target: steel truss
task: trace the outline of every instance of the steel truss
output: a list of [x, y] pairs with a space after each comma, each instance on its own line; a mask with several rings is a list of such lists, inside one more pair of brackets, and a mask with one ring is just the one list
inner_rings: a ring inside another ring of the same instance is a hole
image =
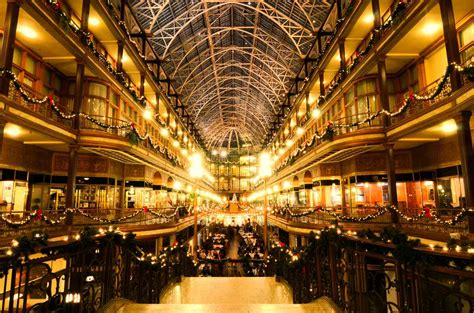
[[315, 39], [315, 33], [321, 26], [328, 13], [332, 1], [282, 0], [248, 1], [210, 1], [130, 0], [131, 7], [142, 27], [151, 34], [150, 40], [156, 53], [162, 58], [162, 66], [173, 81], [175, 87], [192, 118], [200, 130], [209, 149], [224, 146], [230, 149], [237, 148], [244, 144], [258, 145], [262, 143], [294, 78]]

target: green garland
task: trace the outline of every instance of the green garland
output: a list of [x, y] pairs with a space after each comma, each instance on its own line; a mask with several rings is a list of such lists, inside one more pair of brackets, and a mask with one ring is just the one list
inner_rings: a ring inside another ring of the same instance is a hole
[[137, 244], [136, 234], [132, 233], [124, 233], [115, 228], [111, 227], [105, 230], [87, 226], [73, 237], [66, 236], [64, 240], [68, 241], [73, 240], [69, 244], [57, 247], [47, 247], [48, 243], [48, 236], [42, 232], [35, 232], [28, 236], [19, 237], [11, 241], [10, 247], [5, 254], [9, 257], [8, 264], [16, 264], [23, 259], [28, 260], [30, 255], [37, 252], [39, 247], [45, 247], [40, 251], [50, 255], [55, 254], [61, 251], [66, 252], [73, 252], [79, 249], [84, 249], [96, 247], [98, 243], [100, 247], [109, 244], [114, 244], [128, 250], [134, 255], [137, 262], [151, 268], [156, 269], [163, 268], [169, 265], [173, 265], [172, 255], [177, 251], [182, 251], [185, 256], [188, 249], [186, 245], [178, 245], [165, 248], [163, 253], [157, 256], [149, 253], [145, 254]]

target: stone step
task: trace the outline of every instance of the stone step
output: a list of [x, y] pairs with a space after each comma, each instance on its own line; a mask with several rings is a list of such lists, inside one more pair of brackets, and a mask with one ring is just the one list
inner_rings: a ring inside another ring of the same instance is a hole
[[103, 308], [102, 313], [130, 313], [165, 312], [169, 313], [188, 312], [234, 313], [241, 312], [246, 313], [269, 312], [301, 313], [320, 312], [340, 312], [330, 299], [324, 297], [307, 304], [292, 304], [292, 291], [286, 284], [279, 282], [273, 277], [184, 277], [181, 282], [170, 286], [162, 292], [160, 299], [161, 304], [137, 304], [124, 299], [114, 299]]
[[258, 313], [262, 312], [267, 313], [329, 313], [337, 313], [342, 312], [336, 308], [330, 300], [325, 298], [321, 298], [311, 303], [305, 304], [138, 304], [122, 299], [115, 299], [100, 311], [103, 313], [150, 313], [154, 312], [163, 313], [232, 313]]

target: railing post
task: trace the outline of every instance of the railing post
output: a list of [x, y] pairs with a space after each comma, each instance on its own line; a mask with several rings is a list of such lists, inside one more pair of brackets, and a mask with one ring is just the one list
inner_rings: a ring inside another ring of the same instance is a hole
[[[11, 70], [13, 63], [13, 56], [16, 37], [16, 33], [18, 21], [20, 7], [21, 1], [15, 0], [8, 0], [7, 5], [4, 25], [3, 40], [2, 48], [0, 56], [0, 68]], [[0, 94], [8, 95], [10, 83], [10, 80], [4, 76], [0, 78]]]

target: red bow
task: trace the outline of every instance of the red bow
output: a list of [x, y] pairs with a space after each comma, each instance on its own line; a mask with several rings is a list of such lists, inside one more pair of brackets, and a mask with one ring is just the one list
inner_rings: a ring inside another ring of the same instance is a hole
[[50, 105], [52, 105], [54, 100], [52, 95], [49, 95], [48, 98]]
[[409, 94], [409, 99], [412, 100], [414, 100], [414, 94], [411, 90]]
[[55, 9], [57, 10], [61, 9], [61, 2], [60, 1], [56, 1], [55, 5]]
[[35, 220], [38, 221], [42, 220], [42, 209], [40, 208], [36, 210], [35, 215]]
[[143, 211], [145, 214], [149, 212], [148, 208], [146, 206], [145, 208], [144, 206]]
[[431, 209], [429, 207], [425, 207], [423, 208], [425, 217], [431, 218], [432, 217], [431, 213]]

